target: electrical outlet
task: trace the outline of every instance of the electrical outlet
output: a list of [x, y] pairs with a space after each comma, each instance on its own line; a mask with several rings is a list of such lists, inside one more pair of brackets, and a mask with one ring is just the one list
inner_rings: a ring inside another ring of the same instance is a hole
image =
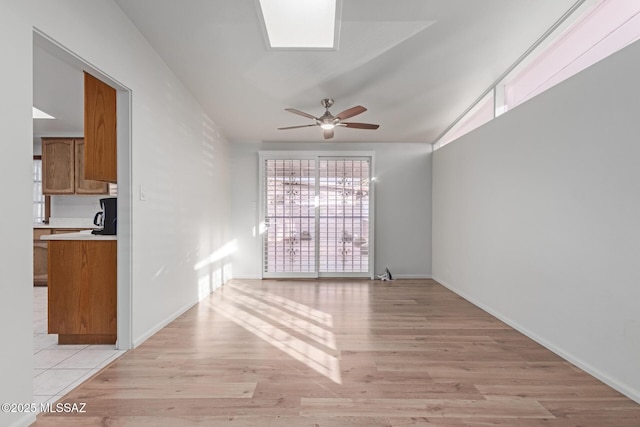
[[142, 185], [140, 185], [139, 188], [139, 200], [142, 201], [146, 201], [146, 194], [144, 190]]

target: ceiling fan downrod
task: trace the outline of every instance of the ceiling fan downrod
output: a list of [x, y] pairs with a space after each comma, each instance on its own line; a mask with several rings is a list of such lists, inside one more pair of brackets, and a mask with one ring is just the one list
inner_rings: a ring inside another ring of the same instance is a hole
[[326, 98], [321, 100], [321, 104], [324, 108], [328, 110], [334, 103], [334, 100], [329, 98]]

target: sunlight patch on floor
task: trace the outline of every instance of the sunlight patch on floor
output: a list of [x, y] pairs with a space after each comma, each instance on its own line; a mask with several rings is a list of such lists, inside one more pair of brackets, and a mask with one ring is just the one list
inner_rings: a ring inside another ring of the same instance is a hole
[[[259, 291], [234, 281], [224, 287], [230, 291], [224, 293], [223, 304], [212, 304], [212, 309], [243, 328], [337, 384], [342, 384], [339, 359], [340, 353], [337, 348], [335, 334], [316, 323], [333, 324], [331, 315], [292, 300], [263, 291]], [[294, 334], [304, 336], [304, 340]], [[246, 294], [255, 294], [255, 298]], [[274, 304], [267, 304], [266, 300]]]
[[333, 320], [331, 315], [327, 313], [289, 299], [267, 292], [255, 289], [239, 282], [234, 282], [227, 285], [248, 294], [253, 295], [265, 300], [281, 306], [287, 310], [293, 312], [298, 315], [305, 317], [313, 321], [329, 327], [333, 327]]

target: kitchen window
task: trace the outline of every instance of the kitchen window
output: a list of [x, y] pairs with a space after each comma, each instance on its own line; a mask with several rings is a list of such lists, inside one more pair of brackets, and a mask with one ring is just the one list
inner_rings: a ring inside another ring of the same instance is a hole
[[33, 159], [33, 223], [35, 224], [48, 223], [50, 207], [50, 197], [43, 195], [42, 186], [42, 160], [41, 156], [34, 156]]

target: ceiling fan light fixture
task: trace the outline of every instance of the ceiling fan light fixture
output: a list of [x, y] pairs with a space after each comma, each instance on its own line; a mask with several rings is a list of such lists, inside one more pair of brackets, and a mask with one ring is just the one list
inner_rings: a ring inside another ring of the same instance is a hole
[[334, 123], [324, 123], [320, 124], [320, 127], [325, 130], [329, 130], [334, 129], [335, 125]]

